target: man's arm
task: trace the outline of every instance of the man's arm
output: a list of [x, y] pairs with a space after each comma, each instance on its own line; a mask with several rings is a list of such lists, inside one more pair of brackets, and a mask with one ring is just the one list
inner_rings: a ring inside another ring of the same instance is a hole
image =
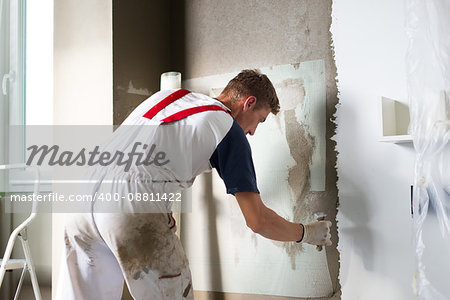
[[298, 241], [302, 239], [303, 233], [303, 226], [299, 224], [293, 223], [286, 220], [264, 205], [258, 193], [248, 192], [244, 192], [242, 193], [236, 193], [235, 196], [237, 200], [246, 221], [247, 226], [255, 232], [269, 239], [280, 241]]
[[302, 242], [318, 245], [331, 245], [329, 229], [331, 225], [331, 222], [325, 221], [314, 222], [303, 225], [296, 223], [289, 222], [264, 205], [258, 193], [248, 192], [243, 192], [241, 193], [236, 193], [235, 196], [237, 200], [246, 221], [247, 226], [255, 232], [269, 239], [280, 241], [299, 241], [303, 238]]

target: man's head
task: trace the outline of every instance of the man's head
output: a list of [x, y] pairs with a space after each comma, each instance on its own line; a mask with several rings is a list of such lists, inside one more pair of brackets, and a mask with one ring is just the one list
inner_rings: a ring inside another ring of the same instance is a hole
[[243, 70], [229, 82], [221, 94], [218, 99], [230, 108], [233, 116], [246, 133], [253, 135], [259, 123], [264, 122], [269, 113], [277, 114], [280, 108], [279, 101], [276, 92], [271, 82], [266, 75], [262, 74], [256, 70]]

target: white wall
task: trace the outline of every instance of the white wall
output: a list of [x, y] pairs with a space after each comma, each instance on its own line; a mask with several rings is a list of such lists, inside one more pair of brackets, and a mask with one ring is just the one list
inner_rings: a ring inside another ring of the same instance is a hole
[[[104, 0], [84, 0], [80, 1], [64, 0], [55, 1], [54, 14], [55, 21], [54, 42], [54, 121], [55, 125], [113, 125], [112, 95], [112, 1]], [[63, 242], [63, 234], [64, 214], [53, 214], [53, 241], [52, 246], [53, 266], [52, 270], [53, 280], [52, 291], [54, 296], [57, 286]]]
[[405, 14], [403, 1], [393, 1], [385, 0], [375, 1], [348, 0], [333, 2], [333, 21], [331, 29], [334, 41], [340, 104], [337, 114], [337, 127], [338, 173], [339, 179], [338, 184], [340, 205], [338, 215], [339, 241], [338, 247], [341, 256], [340, 281], [342, 288], [342, 299], [377, 299], [392, 300], [413, 299], [411, 284], [415, 270], [414, 249], [411, 241], [412, 221], [410, 214], [410, 186], [413, 182], [414, 150], [412, 145], [399, 145], [378, 142], [381, 123], [379, 112], [379, 104], [381, 96], [403, 100], [407, 98], [406, 85], [405, 58], [407, 41], [404, 29]]
[[40, 1], [27, 1], [26, 42], [26, 125], [49, 125], [53, 124], [53, 20], [53, 0], [42, 0]]

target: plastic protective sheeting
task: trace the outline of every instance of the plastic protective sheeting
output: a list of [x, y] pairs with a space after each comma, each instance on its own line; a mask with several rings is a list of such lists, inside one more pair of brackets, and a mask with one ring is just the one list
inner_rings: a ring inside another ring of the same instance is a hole
[[416, 249], [417, 268], [416, 283], [417, 292], [421, 299], [434, 300], [450, 299], [450, 286], [448, 282], [450, 275], [450, 153], [450, 8], [450, 0], [407, 0], [407, 33], [409, 40], [409, 47], [407, 55], [408, 96], [410, 104], [411, 118], [410, 128], [417, 154], [415, 170], [414, 209], [414, 241]]

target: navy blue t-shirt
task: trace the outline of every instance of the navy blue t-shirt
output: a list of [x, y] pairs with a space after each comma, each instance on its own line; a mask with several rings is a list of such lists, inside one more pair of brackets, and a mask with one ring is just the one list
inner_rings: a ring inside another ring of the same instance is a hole
[[254, 192], [259, 193], [257, 186], [255, 173], [250, 146], [244, 132], [236, 120], [233, 120], [232, 126], [226, 135], [216, 148], [210, 159], [211, 166], [215, 168], [225, 184], [226, 188], [228, 194], [233, 194], [241, 192]]

